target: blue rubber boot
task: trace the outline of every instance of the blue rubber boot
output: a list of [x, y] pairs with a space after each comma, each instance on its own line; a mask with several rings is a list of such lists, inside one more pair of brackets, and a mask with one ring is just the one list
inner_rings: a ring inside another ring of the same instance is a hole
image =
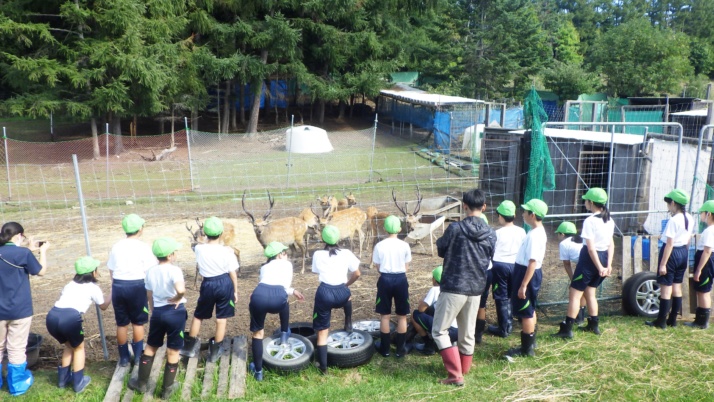
[[84, 369], [72, 373], [73, 387], [75, 393], [80, 393], [85, 390], [90, 383], [92, 379], [88, 376], [84, 376]]
[[289, 327], [287, 331], [288, 332], [281, 332], [280, 339], [280, 344], [286, 344], [291, 334], [291, 331]]
[[22, 395], [27, 392], [34, 382], [34, 378], [30, 370], [27, 370], [27, 361], [20, 364], [8, 364], [7, 375], [8, 389], [11, 395], [15, 396]]
[[72, 381], [72, 376], [70, 366], [64, 367], [59, 366], [61, 367], [58, 367], [58, 387], [61, 388], [65, 388], [67, 384], [71, 383]]
[[125, 367], [129, 365], [131, 356], [130, 355], [129, 349], [129, 345], [130, 344], [126, 343], [122, 345], [118, 345], [119, 359], [119, 363], [118, 363], [120, 367]]
[[133, 365], [138, 365], [140, 361], [141, 356], [143, 353], [144, 348], [144, 344], [143, 340], [131, 344], [134, 355], [134, 360]]

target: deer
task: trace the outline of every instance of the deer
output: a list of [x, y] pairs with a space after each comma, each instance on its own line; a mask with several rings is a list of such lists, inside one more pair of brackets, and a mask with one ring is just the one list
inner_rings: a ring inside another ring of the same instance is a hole
[[394, 189], [392, 189], [392, 195], [393, 201], [398, 210], [402, 213], [403, 217], [399, 218], [406, 224], [403, 229], [406, 233], [410, 233], [414, 227], [420, 224], [421, 215], [417, 213], [419, 213], [421, 204], [423, 197], [420, 192], [418, 185], [416, 188], [417, 202], [413, 212], [409, 214], [406, 201], [403, 208], [399, 206], [395, 193]]
[[329, 217], [321, 220], [321, 226], [332, 225], [338, 228], [341, 236], [340, 240], [349, 239], [351, 249], [353, 249], [353, 237], [356, 231], [359, 238], [359, 258], [362, 259], [362, 252], [365, 236], [362, 227], [367, 218], [367, 214], [359, 208], [353, 207], [341, 211], [337, 211]]
[[270, 243], [274, 241], [278, 241], [289, 247], [295, 249], [299, 248], [302, 254], [302, 265], [301, 274], [304, 274], [307, 250], [306, 241], [306, 234], [308, 230], [308, 224], [303, 219], [296, 217], [291, 217], [269, 220], [275, 201], [268, 190], [269, 209], [260, 220], [256, 220], [252, 214], [245, 208], [245, 199], [246, 191], [244, 191], [242, 199], [242, 207], [254, 229], [257, 239], [264, 248]]
[[308, 228], [306, 234], [308, 237], [319, 237], [320, 233], [320, 216], [315, 213], [313, 209], [313, 204], [311, 203], [309, 208], [304, 208], [298, 216], [301, 219], [305, 222]]
[[356, 199], [352, 192], [346, 195], [343, 191], [343, 195], [345, 198], [339, 200], [337, 206], [337, 211], [339, 211], [350, 208], [356, 205], [357, 204]]
[[329, 196], [325, 195], [322, 197], [318, 197], [317, 200], [322, 207], [323, 211], [323, 218], [329, 218], [333, 213], [337, 211], [338, 205], [338, 200], [333, 196]]
[[[232, 249], [239, 263], [240, 261], [240, 250], [236, 247], [234, 242], [235, 238], [235, 229], [233, 225], [227, 222], [223, 222], [224, 230], [219, 239], [222, 245], [226, 246]], [[195, 230], [188, 224], [184, 224], [191, 235], [190, 242], [192, 250], [195, 250], [195, 246], [206, 242], [207, 238], [203, 230], [203, 225], [197, 216], [195, 220], [199, 228]], [[198, 265], [196, 265], [196, 274], [194, 280], [194, 287], [196, 286], [199, 273]]]

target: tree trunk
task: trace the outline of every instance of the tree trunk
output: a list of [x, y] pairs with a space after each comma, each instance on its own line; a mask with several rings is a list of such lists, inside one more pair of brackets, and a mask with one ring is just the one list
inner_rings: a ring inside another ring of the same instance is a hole
[[93, 159], [99, 159], [101, 156], [99, 145], [98, 134], [97, 122], [95, 116], [90, 119], [91, 132], [92, 136], [93, 154]]
[[191, 131], [198, 131], [199, 126], [198, 117], [198, 108], [197, 106], [193, 106], [191, 112]]
[[175, 104], [172, 104], [171, 111], [171, 147], [175, 147]]
[[326, 103], [324, 99], [320, 99], [318, 105], [319, 105], [318, 114], [318, 123], [320, 124], [324, 123], [325, 111], [325, 103]]
[[[258, 120], [259, 116], [260, 106], [260, 100], [262, 89], [263, 80], [256, 82], [257, 88], [253, 88], [254, 95], [251, 110], [250, 118], [248, 122], [248, 126], [246, 132], [252, 136], [253, 134], [257, 133]], [[261, 50], [261, 61], [263, 64], [267, 64], [268, 50]]]
[[239, 101], [240, 112], [239, 110], [240, 117], [240, 122], [243, 127], [245, 127], [246, 122], [245, 117], [245, 83], [241, 83], [240, 86], [239, 97], [240, 95]]
[[164, 134], [165, 132], [165, 118], [161, 117], [159, 118], [160, 128], [160, 134]]
[[114, 116], [112, 119], [112, 129], [114, 136], [115, 140], [114, 147], [114, 152], [117, 156], [124, 152], [124, 148], [121, 128], [121, 118], [118, 116]]
[[216, 94], [217, 105], [216, 109], [217, 113], [217, 128], [219, 135], [221, 132], [221, 126], [222, 128], [221, 121], [221, 107], [220, 88], [220, 84], [216, 84], [217, 93]]
[[228, 84], [231, 91], [234, 95], [227, 99], [231, 100], [229, 108], [231, 117], [230, 121], [230, 131], [235, 132], [237, 131], [237, 111], [235, 105], [235, 96], [234, 81], [230, 80]]
[[345, 110], [346, 106], [345, 102], [342, 100], [340, 100], [339, 103], [339, 113], [337, 119], [339, 121], [343, 121], [344, 119]]
[[353, 119], [353, 115], [355, 103], [355, 96], [356, 95], [352, 94], [350, 100], [350, 108], [349, 119], [351, 120]]

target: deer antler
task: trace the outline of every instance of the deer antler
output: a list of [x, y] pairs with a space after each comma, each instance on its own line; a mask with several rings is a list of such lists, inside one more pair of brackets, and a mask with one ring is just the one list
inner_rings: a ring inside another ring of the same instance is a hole
[[274, 198], [271, 197], [269, 190], [267, 192], [269, 203], [269, 209], [266, 213], [263, 218], [264, 221], [267, 221], [271, 213], [275, 202]]
[[245, 189], [242, 198], [242, 207], [244, 211], [248, 216], [250, 219], [252, 224], [255, 225], [255, 220], [253, 215], [246, 210], [245, 203], [245, 197], [247, 189], [246, 191]]
[[203, 229], [203, 224], [201, 223], [199, 218], [197, 217], [196, 216], [195, 220], [199, 227], [199, 230], [202, 231]]
[[310, 206], [310, 210], [317, 219], [319, 223], [320, 220], [320, 216], [314, 212], [313, 208], [313, 204], [311, 202]]
[[392, 189], [392, 197], [395, 205], [400, 212], [405, 216], [409, 215], [405, 211], [406, 207], [406, 203], [405, 205], [405, 209], [402, 209], [399, 205], [397, 201], [394, 189]]
[[413, 213], [413, 215], [417, 215], [420, 209], [421, 204], [423, 197], [420, 192], [419, 186], [416, 187], [417, 195], [417, 204]]

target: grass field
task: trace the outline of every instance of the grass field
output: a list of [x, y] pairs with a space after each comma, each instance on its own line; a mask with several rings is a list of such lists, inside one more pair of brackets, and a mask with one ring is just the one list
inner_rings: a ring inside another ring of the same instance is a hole
[[[518, 343], [517, 333], [506, 340], [486, 336], [482, 345], [476, 347], [473, 369], [466, 378], [466, 386], [457, 388], [439, 385], [436, 380], [446, 376], [439, 355], [428, 357], [413, 353], [402, 360], [375, 355], [370, 364], [354, 369], [332, 369], [327, 376], [321, 376], [316, 369], [310, 368], [298, 374], [283, 376], [269, 371], [262, 383], [247, 379], [246, 399], [262, 401], [295, 401], [318, 400], [332, 401], [399, 400], [408, 401], [445, 400], [495, 400], [518, 401], [535, 400], [680, 401], [711, 400], [714, 389], [714, 357], [711, 353], [714, 331], [693, 330], [683, 326], [663, 331], [644, 326], [642, 319], [622, 316], [605, 316], [601, 322], [603, 333], [600, 337], [587, 333], [576, 333], [575, 340], [567, 341], [550, 338], [549, 334], [557, 331], [556, 317], [540, 320], [537, 357], [517, 359], [515, 363], [509, 363], [501, 356], [507, 348]], [[22, 401], [44, 401], [75, 398], [71, 390], [58, 390], [55, 385], [56, 371], [43, 370], [36, 373], [36, 383], [27, 395], [13, 400]], [[114, 365], [103, 363], [92, 363], [87, 370], [93, 377], [91, 385], [85, 393], [76, 397], [77, 401], [101, 401]], [[194, 397], [199, 397], [197, 388]]]

